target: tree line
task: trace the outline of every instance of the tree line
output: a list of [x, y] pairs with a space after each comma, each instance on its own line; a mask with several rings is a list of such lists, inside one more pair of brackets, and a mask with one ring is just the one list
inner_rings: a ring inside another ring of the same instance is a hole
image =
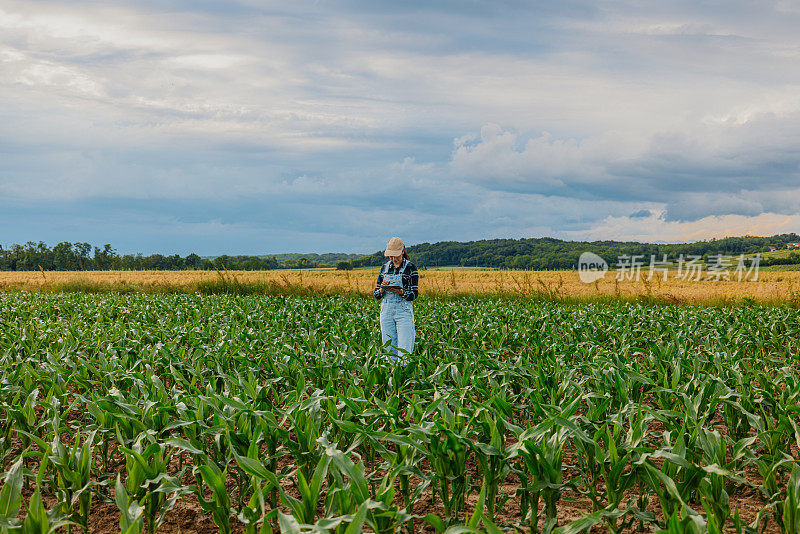
[[[204, 258], [192, 253], [184, 257], [177, 254], [171, 255], [154, 254], [146, 256], [142, 254], [129, 254], [121, 255], [108, 243], [101, 248], [85, 243], [61, 242], [51, 248], [44, 243], [29, 242], [23, 245], [16, 244], [5, 250], [0, 245], [0, 271], [30, 271], [34, 270], [55, 271], [128, 270], [262, 270], [268, 270], [286, 267], [271, 257], [222, 255], [212, 259]], [[288, 267], [317, 267], [316, 262], [303, 262], [295, 261]]]
[[[768, 252], [771, 248], [786, 249], [787, 244], [800, 242], [800, 237], [796, 232], [765, 237], [744, 236], [679, 244], [661, 244], [613, 241], [565, 241], [553, 238], [501, 239], [460, 242], [423, 243], [409, 246], [406, 250], [419, 268], [443, 266], [469, 266], [505, 269], [540, 270], [575, 269], [581, 252], [590, 251], [602, 257], [613, 266], [621, 256], [640, 256], [644, 262], [649, 262], [651, 255], [660, 261], [665, 254], [670, 261], [675, 261], [680, 256], [699, 256], [706, 261], [710, 255], [722, 254], [734, 256]], [[223, 255], [207, 259], [198, 255], [127, 254], [121, 255], [108, 243], [101, 248], [85, 243], [61, 242], [51, 248], [45, 243], [29, 242], [23, 245], [16, 244], [7, 249], [0, 246], [0, 270], [8, 271], [53, 270], [69, 271], [92, 270], [266, 270], [282, 268], [300, 268], [333, 267], [347, 269], [382, 265], [386, 260], [382, 250], [361, 257], [345, 254], [311, 254], [307, 257], [295, 254], [272, 256]], [[800, 264], [800, 254], [791, 253], [787, 256], [762, 258], [761, 265]]]
[[[665, 244], [613, 241], [566, 241], [554, 238], [496, 239], [465, 242], [449, 242], [423, 243], [407, 247], [407, 252], [418, 267], [457, 266], [487, 267], [500, 269], [551, 270], [576, 269], [579, 257], [584, 251], [592, 252], [600, 256], [610, 265], [616, 264], [621, 256], [639, 256], [642, 261], [648, 264], [652, 255], [660, 262], [666, 254], [668, 261], [675, 261], [681, 256], [700, 256], [705, 262], [709, 256], [720, 254], [734, 256], [769, 252], [771, 248], [786, 249], [788, 243], [800, 243], [800, 237], [796, 232], [765, 237], [745, 236], [677, 244]], [[374, 266], [383, 264], [386, 260], [381, 250], [352, 262], [351, 267]], [[763, 258], [760, 265], [800, 264], [800, 254], [790, 254], [783, 258]]]

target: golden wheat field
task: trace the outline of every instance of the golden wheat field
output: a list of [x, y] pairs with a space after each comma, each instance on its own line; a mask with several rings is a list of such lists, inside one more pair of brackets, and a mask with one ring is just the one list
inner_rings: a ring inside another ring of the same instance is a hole
[[[627, 299], [642, 297], [669, 303], [724, 303], [752, 299], [765, 303], [800, 302], [800, 271], [760, 272], [757, 281], [686, 281], [669, 278], [666, 282], [657, 277], [648, 282], [645, 275], [639, 280], [616, 280], [615, 273], [609, 272], [603, 280], [590, 284], [581, 282], [576, 271], [530, 271], [464, 270], [420, 270], [420, 292], [431, 296], [486, 295], [513, 295], [584, 299], [619, 297]], [[371, 294], [377, 274], [376, 269], [342, 271], [319, 269], [301, 270], [249, 271], [107, 271], [83, 272], [0, 272], [0, 290], [67, 291], [73, 290], [126, 291], [193, 291], [203, 287], [258, 287], [269, 293], [304, 293]]]

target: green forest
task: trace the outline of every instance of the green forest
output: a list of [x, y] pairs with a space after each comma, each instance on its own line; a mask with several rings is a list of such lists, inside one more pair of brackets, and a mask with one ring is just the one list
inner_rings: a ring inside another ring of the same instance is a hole
[[[701, 256], [705, 260], [708, 256], [717, 254], [732, 255], [764, 253], [770, 251], [770, 247], [777, 249], [786, 249], [788, 243], [800, 242], [800, 236], [791, 233], [765, 237], [745, 236], [678, 244], [660, 244], [613, 241], [566, 241], [553, 238], [498, 239], [464, 242], [452, 242], [424, 243], [407, 247], [408, 253], [418, 267], [461, 266], [489, 267], [502, 269], [547, 270], [575, 269], [581, 253], [587, 251], [593, 252], [604, 258], [610, 265], [615, 264], [620, 256], [641, 256], [648, 263], [652, 254], [660, 261], [665, 254], [669, 260], [676, 260], [681, 254]], [[386, 261], [381, 250], [353, 262], [353, 266], [379, 265]], [[785, 258], [762, 258], [761, 266], [776, 264], [800, 263], [800, 254], [791, 254]]]
[[51, 248], [44, 243], [29, 242], [23, 245], [16, 244], [7, 249], [0, 246], [0, 271], [30, 271], [34, 270], [55, 271], [126, 270], [210, 270], [226, 268], [232, 270], [268, 270], [280, 268], [284, 266], [274, 258], [253, 256], [219, 256], [212, 259], [193, 254], [183, 257], [177, 254], [171, 255], [154, 254], [147, 256], [140, 254], [132, 254], [120, 255], [109, 243], [100, 248], [87, 243], [77, 243], [61, 242]]
[[[681, 255], [703, 257], [719, 254], [732, 255], [764, 253], [774, 249], [787, 249], [787, 244], [800, 242], [799, 234], [792, 233], [765, 237], [745, 236], [678, 244], [664, 244], [612, 241], [566, 241], [553, 238], [501, 239], [460, 242], [423, 243], [409, 246], [406, 250], [419, 268], [431, 268], [449, 266], [468, 266], [507, 269], [540, 270], [575, 269], [581, 252], [595, 252], [613, 266], [620, 256], [639, 256], [648, 263], [652, 254], [660, 261], [665, 254], [672, 262]], [[300, 268], [333, 267], [347, 269], [380, 265], [386, 261], [382, 250], [363, 256], [341, 253], [217, 256], [212, 258], [196, 255], [120, 254], [109, 244], [99, 247], [86, 243], [61, 242], [51, 247], [43, 242], [30, 242], [0, 249], [0, 271], [139, 270], [269, 270], [281, 268]], [[781, 257], [764, 257], [760, 266], [783, 264], [800, 264], [800, 254], [791, 253]]]

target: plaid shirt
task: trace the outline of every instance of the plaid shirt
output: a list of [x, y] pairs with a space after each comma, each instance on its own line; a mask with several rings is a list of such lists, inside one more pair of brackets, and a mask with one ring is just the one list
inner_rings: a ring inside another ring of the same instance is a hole
[[401, 274], [403, 291], [402, 298], [408, 301], [412, 301], [416, 299], [418, 295], [418, 281], [419, 277], [417, 268], [413, 263], [408, 260], [404, 259], [399, 267], [395, 268], [393, 262], [390, 260], [381, 267], [374, 292], [374, 297], [380, 300], [383, 296], [380, 291], [381, 286], [384, 274]]

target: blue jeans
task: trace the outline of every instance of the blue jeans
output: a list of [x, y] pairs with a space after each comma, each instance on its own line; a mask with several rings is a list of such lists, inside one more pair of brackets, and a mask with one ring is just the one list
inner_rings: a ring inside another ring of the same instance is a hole
[[393, 292], [385, 292], [381, 302], [380, 321], [382, 337], [382, 341], [384, 345], [391, 340], [390, 349], [393, 354], [393, 362], [400, 362], [404, 365], [408, 363], [408, 354], [413, 353], [415, 334], [413, 304]]

